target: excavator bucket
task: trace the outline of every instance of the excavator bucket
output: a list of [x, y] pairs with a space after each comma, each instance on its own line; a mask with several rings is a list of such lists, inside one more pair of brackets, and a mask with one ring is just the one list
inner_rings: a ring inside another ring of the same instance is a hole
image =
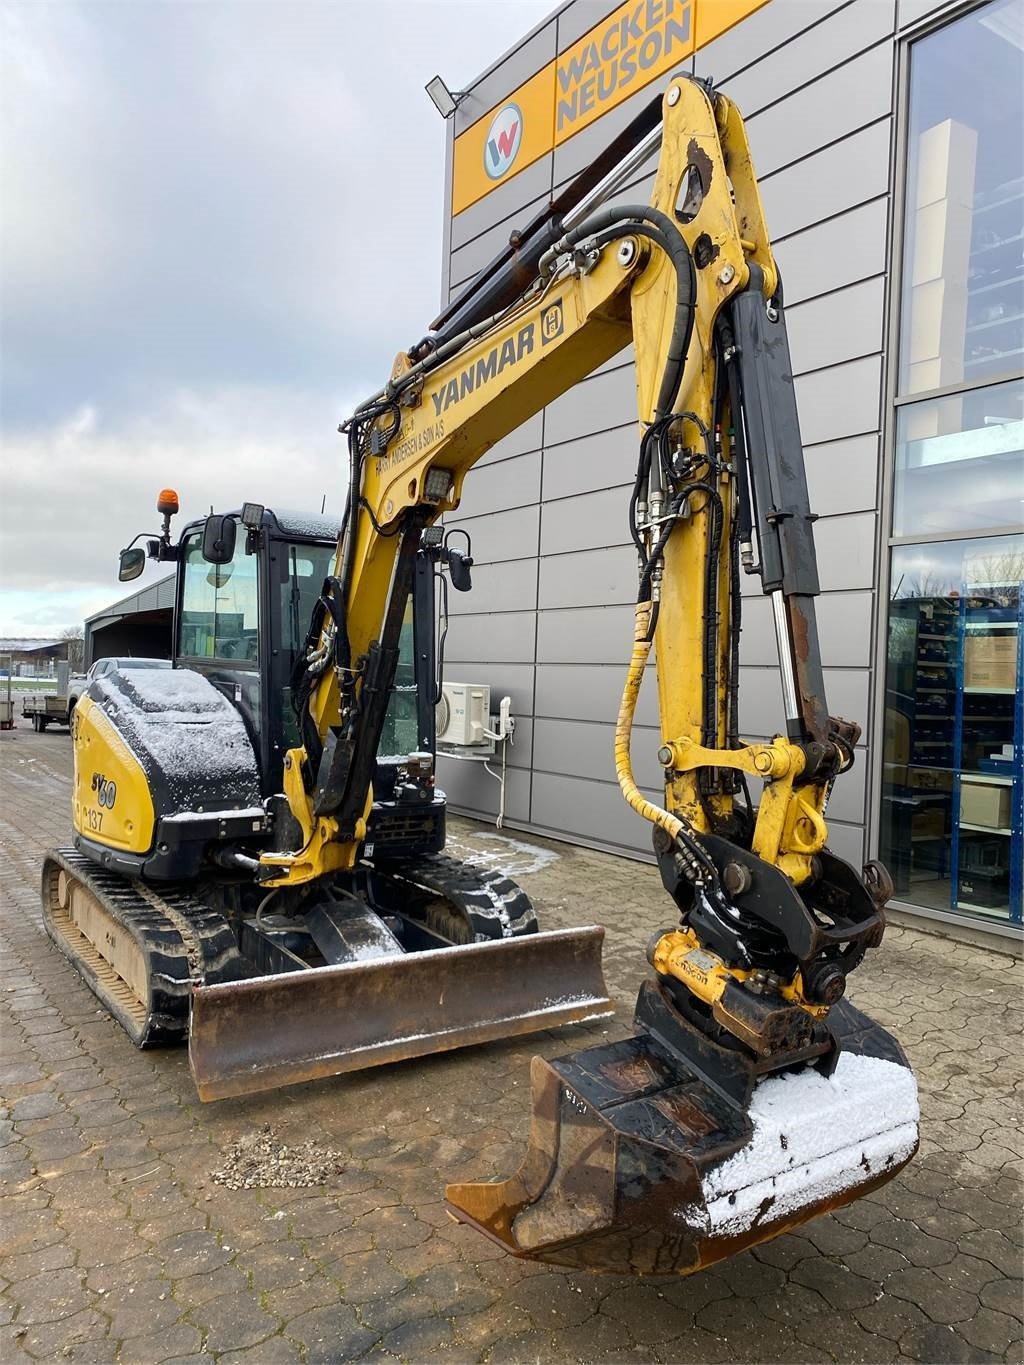
[[517, 1256], [581, 1269], [643, 1274], [692, 1273], [855, 1199], [891, 1179], [917, 1150], [917, 1086], [898, 1043], [844, 1001], [829, 1016], [836, 1046], [795, 1071], [710, 1085], [697, 1048], [684, 1062], [657, 984], [647, 982], [641, 990], [634, 1037], [550, 1062], [533, 1059], [533, 1116], [528, 1154], [519, 1172], [504, 1182], [449, 1185], [446, 1192], [451, 1212]]
[[610, 1015], [613, 1010], [601, 970], [602, 927], [587, 927], [411, 953], [197, 988], [193, 992], [188, 1056], [199, 1095], [205, 1101], [246, 1094]]

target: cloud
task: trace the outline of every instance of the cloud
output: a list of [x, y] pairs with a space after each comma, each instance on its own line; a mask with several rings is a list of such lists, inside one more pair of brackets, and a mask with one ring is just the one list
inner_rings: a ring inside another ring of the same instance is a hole
[[274, 503], [339, 506], [343, 454], [336, 421], [387, 377], [395, 353], [418, 337], [438, 308], [443, 207], [444, 128], [422, 89], [437, 69], [458, 89], [546, 15], [547, 0], [376, 4], [313, 0], [243, 3], [210, 1], [186, 5], [49, 4], [4, 6], [0, 47], [5, 218], [0, 265], [4, 298], [2, 582], [12, 595], [1, 626], [73, 624], [81, 602], [120, 591], [113, 573], [115, 551], [149, 523], [156, 489], [175, 484], [190, 514], [254, 499]]

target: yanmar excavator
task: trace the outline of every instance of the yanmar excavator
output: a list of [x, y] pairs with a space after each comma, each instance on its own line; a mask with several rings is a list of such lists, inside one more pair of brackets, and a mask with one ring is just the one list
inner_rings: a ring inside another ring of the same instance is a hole
[[[408, 601], [425, 563], [466, 587], [470, 558], [436, 524], [458, 506], [467, 472], [492, 444], [633, 342], [641, 439], [626, 516], [638, 563], [634, 637], [615, 733], [615, 764], [625, 802], [652, 826], [654, 849], [675, 922], [651, 941], [630, 1038], [533, 1065], [533, 1121], [527, 1160], [509, 1181], [448, 1186], [450, 1210], [518, 1256], [601, 1270], [689, 1273], [887, 1182], [917, 1150], [916, 1083], [897, 1042], [844, 999], [847, 978], [881, 940], [891, 881], [878, 863], [857, 870], [830, 850], [824, 811], [834, 784], [853, 763], [860, 727], [827, 711], [815, 618], [818, 581], [782, 295], [742, 120], [733, 103], [701, 81], [677, 76], [594, 165], [537, 216], [395, 363], [388, 382], [347, 421], [349, 497], [335, 557], [299, 644], [295, 557], [310, 560], [309, 538], [257, 507], [194, 526], [172, 547], [166, 518], [151, 552], [179, 563], [177, 667], [96, 685], [76, 710], [75, 850], [55, 853], [44, 868], [44, 911], [52, 934], [141, 1042], [161, 1032], [168, 998], [178, 1034], [190, 1005], [190, 1056], [203, 1098], [215, 1098], [575, 1019], [606, 1008], [597, 929], [542, 935], [517, 889], [508, 884], [477, 913], [457, 879], [475, 874], [440, 860], [443, 802], [433, 786], [432, 736], [415, 727], [409, 751], [381, 759], [381, 737], [400, 687], [433, 688], [433, 664], [412, 683], [399, 674]], [[765, 743], [741, 740], [737, 713], [742, 573], [756, 574], [773, 607], [786, 730]], [[656, 803], [639, 791], [629, 762], [632, 720], [651, 651], [656, 657], [665, 797]], [[651, 203], [615, 198], [660, 147]], [[265, 583], [263, 609], [222, 593], [227, 571]], [[224, 632], [250, 661], [241, 679], [217, 655]], [[281, 668], [285, 617], [293, 622], [287, 688]], [[289, 742], [282, 716], [288, 691], [299, 731]], [[212, 586], [208, 610], [189, 597], [194, 582]], [[141, 570], [140, 549], [122, 554], [125, 576]], [[414, 629], [419, 644], [433, 638], [422, 613]]]

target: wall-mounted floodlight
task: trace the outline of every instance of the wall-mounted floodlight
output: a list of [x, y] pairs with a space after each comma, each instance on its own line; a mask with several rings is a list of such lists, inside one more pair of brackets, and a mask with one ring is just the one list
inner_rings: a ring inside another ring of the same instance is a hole
[[459, 103], [465, 97], [463, 92], [452, 93], [441, 76], [437, 74], [425, 87], [426, 92], [443, 118], [447, 119], [453, 114]]

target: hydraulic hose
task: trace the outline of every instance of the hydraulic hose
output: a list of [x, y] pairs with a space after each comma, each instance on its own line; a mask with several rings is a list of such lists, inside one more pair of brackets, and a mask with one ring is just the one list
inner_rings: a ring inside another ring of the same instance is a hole
[[642, 818], [664, 830], [672, 839], [676, 839], [686, 831], [682, 820], [646, 799], [636, 784], [632, 769], [630, 751], [631, 732], [639, 693], [652, 642], [648, 637], [653, 603], [647, 600], [636, 603], [634, 644], [616, 723], [614, 749], [616, 775], [625, 801]]

